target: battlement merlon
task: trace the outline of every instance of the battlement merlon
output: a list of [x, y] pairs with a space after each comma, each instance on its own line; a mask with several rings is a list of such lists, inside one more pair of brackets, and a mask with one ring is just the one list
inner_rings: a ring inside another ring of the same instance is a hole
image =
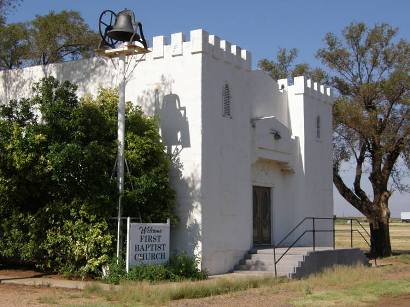
[[224, 61], [231, 64], [240, 69], [251, 70], [251, 54], [249, 51], [242, 49], [236, 45], [231, 45], [231, 43], [225, 40], [221, 40], [218, 36], [208, 34], [208, 32], [202, 29], [199, 29], [190, 31], [190, 36], [189, 40], [185, 40], [184, 34], [180, 32], [171, 34], [170, 44], [167, 44], [168, 40], [165, 36], [153, 36], [152, 53], [147, 54], [146, 60], [154, 59], [155, 60], [170, 57], [176, 57], [190, 54], [203, 53], [209, 54], [216, 59]]
[[287, 79], [282, 79], [278, 80], [278, 85], [279, 89], [285, 90], [287, 91], [291, 90], [295, 94], [306, 94], [318, 98], [318, 99], [330, 104], [333, 104], [335, 97], [333, 97], [331, 87], [326, 86], [313, 81], [303, 76], [299, 76], [294, 78], [293, 85], [290, 85]]

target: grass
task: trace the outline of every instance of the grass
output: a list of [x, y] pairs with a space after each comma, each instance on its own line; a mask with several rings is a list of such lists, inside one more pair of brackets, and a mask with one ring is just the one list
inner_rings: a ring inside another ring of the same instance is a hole
[[302, 297], [300, 297], [292, 301], [292, 304], [296, 306], [323, 306], [338, 305], [366, 305], [377, 301], [381, 296], [388, 295], [397, 295], [410, 293], [410, 281], [406, 280], [381, 280], [373, 282], [365, 282], [355, 286], [356, 287], [350, 287], [346, 289], [329, 290], [313, 292], [313, 291]]
[[[261, 302], [267, 305], [273, 301], [280, 305], [309, 306], [363, 306], [373, 305], [381, 299], [393, 301], [403, 295], [410, 295], [410, 238], [410, 224], [391, 223], [391, 238], [393, 250], [402, 250], [402, 254], [378, 260], [378, 267], [355, 266], [351, 267], [339, 266], [327, 269], [323, 272], [300, 280], [276, 279], [272, 277], [242, 277], [218, 278], [201, 281], [167, 282], [156, 284], [128, 281], [109, 289], [104, 289], [96, 284], [92, 284], [83, 291], [70, 294], [56, 289], [54, 295], [42, 296], [37, 300], [41, 303], [48, 305], [81, 306], [150, 306], [183, 304], [185, 306], [193, 305], [194, 300], [200, 305], [205, 304], [204, 298], [212, 297], [211, 303], [217, 305], [257, 305]], [[350, 233], [337, 232], [337, 247], [350, 247]], [[343, 223], [336, 223], [336, 229], [350, 229], [350, 225]], [[359, 245], [359, 238], [355, 236], [354, 240], [355, 246], [361, 246], [366, 249], [366, 245]], [[252, 303], [256, 296], [260, 299]]]
[[297, 306], [325, 306], [340, 305], [344, 306], [351, 305], [358, 306], [371, 304], [378, 301], [383, 296], [396, 296], [410, 293], [410, 255], [400, 255], [383, 260], [381, 265], [377, 267], [356, 266], [352, 267], [339, 266], [328, 269], [321, 273], [299, 280], [275, 279], [271, 277], [250, 277], [220, 278], [203, 281], [189, 282], [152, 284], [144, 282], [127, 282], [120, 285], [117, 289], [105, 290], [97, 286], [90, 286], [84, 291], [89, 295], [102, 298], [113, 306], [131, 305], [136, 306], [175, 304], [173, 302], [184, 299], [199, 299], [207, 297], [217, 297], [217, 301], [213, 301], [216, 305], [225, 303], [231, 299], [234, 292], [236, 297], [247, 299], [255, 295], [252, 289], [259, 289], [258, 294], [268, 296], [270, 300], [274, 300], [276, 296], [286, 297], [286, 304]]
[[[195, 282], [163, 283], [154, 285], [146, 282], [125, 282], [115, 289], [105, 290], [95, 285], [87, 287], [83, 294], [89, 298], [98, 297], [103, 301], [98, 305], [117, 306], [130, 305], [134, 306], [173, 305], [180, 300], [196, 300], [208, 297], [213, 297], [212, 302], [217, 305], [226, 303], [235, 298], [242, 304], [256, 295], [261, 295], [266, 302], [282, 300], [283, 304], [298, 306], [359, 306], [372, 305], [382, 297], [388, 297], [392, 299], [397, 296], [410, 294], [410, 254], [403, 254], [378, 261], [379, 267], [371, 267], [359, 266], [349, 267], [339, 266], [328, 269], [321, 273], [299, 280], [275, 279], [271, 277], [251, 277], [221, 278]], [[410, 251], [410, 224], [404, 224], [394, 221], [391, 225], [391, 239], [394, 250]], [[350, 247], [350, 232], [338, 232], [336, 238], [338, 247]], [[369, 249], [356, 234], [354, 238], [354, 246]], [[350, 230], [350, 225], [343, 223], [336, 223], [336, 230]], [[182, 304], [190, 305], [189, 301]], [[368, 230], [368, 224], [363, 224]]]
[[330, 306], [337, 305], [346, 306], [351, 305], [355, 306], [368, 305], [378, 301], [383, 296], [394, 296], [410, 294], [410, 255], [405, 254], [381, 260], [382, 265], [378, 267], [366, 267], [362, 266], [350, 267], [345, 267], [341, 266], [332, 268], [303, 280], [295, 282], [293, 290], [299, 292], [298, 296], [290, 301], [291, 304], [297, 306]]
[[53, 305], [57, 305], [58, 303], [59, 302], [57, 297], [55, 296], [51, 296], [45, 295], [47, 296], [42, 296], [38, 298], [38, 302], [42, 304]]
[[65, 290], [53, 289], [53, 292], [38, 298], [38, 302], [46, 305], [77, 306], [147, 306], [180, 305], [186, 306], [210, 303], [216, 305], [262, 305], [269, 305], [269, 302], [276, 302], [280, 305], [307, 306], [357, 306], [374, 305], [382, 298], [394, 301], [397, 296], [410, 294], [410, 254], [404, 254], [379, 260], [380, 265], [376, 267], [369, 267], [360, 265], [351, 267], [337, 266], [307, 278], [298, 280], [278, 279], [271, 277], [242, 277], [218, 278], [201, 281], [167, 282], [155, 284], [144, 282], [136, 282], [128, 281], [110, 288], [103, 288], [96, 284], [91, 284], [83, 291], [70, 292]]
[[145, 282], [124, 282], [118, 289], [106, 291], [96, 286], [86, 288], [86, 293], [95, 295], [102, 296], [108, 301], [116, 302], [120, 304], [135, 303], [139, 303], [145, 305], [152, 305], [163, 304], [172, 301], [184, 299], [195, 299], [247, 290], [250, 289], [264, 287], [270, 287], [288, 281], [285, 279], [276, 279], [272, 277], [259, 278], [257, 277], [248, 277], [244, 278], [219, 278], [205, 281], [169, 283], [164, 283], [155, 285]]
[[[395, 251], [410, 251], [410, 224], [406, 223], [402, 223], [398, 221], [390, 222], [390, 232], [392, 248]], [[347, 224], [346, 221], [341, 220], [337, 220], [336, 225], [336, 247], [350, 247], [350, 224]], [[366, 251], [370, 249], [368, 246], [356, 231], [353, 235], [353, 246], [358, 247]], [[368, 223], [360, 221], [367, 231], [370, 232], [369, 228]], [[363, 234], [364, 232], [361, 228], [357, 227], [357, 223], [353, 222], [353, 229], [358, 228]]]

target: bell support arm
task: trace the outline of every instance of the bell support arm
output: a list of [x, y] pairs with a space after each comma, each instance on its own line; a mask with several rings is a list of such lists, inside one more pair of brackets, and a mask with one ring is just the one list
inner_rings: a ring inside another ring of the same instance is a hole
[[140, 33], [141, 42], [143, 45], [145, 49], [149, 49], [148, 48], [143, 32], [142, 24], [139, 22], [138, 21], [138, 26]]

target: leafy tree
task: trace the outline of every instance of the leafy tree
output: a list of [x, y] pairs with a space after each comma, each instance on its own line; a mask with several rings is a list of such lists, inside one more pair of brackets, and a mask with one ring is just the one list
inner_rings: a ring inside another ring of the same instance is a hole
[[90, 29], [78, 12], [74, 11], [63, 11], [59, 13], [51, 12], [44, 16], [37, 16], [31, 23], [31, 41], [32, 47], [31, 58], [34, 64], [40, 64], [45, 65], [51, 63], [60, 62], [69, 59], [77, 59], [83, 57], [89, 57], [93, 52], [98, 43], [98, 35]]
[[301, 76], [305, 76], [311, 79], [316, 82], [327, 83], [328, 79], [326, 72], [319, 68], [312, 69], [308, 64], [302, 63], [294, 64], [298, 54], [298, 50], [295, 48], [288, 50], [285, 48], [279, 48], [279, 49], [274, 60], [263, 59], [258, 62], [258, 67], [262, 70], [266, 71], [275, 80], [284, 79], [292, 77]]
[[[76, 95], [76, 86], [68, 82], [59, 82], [51, 76], [36, 84], [32, 98], [10, 101], [0, 106], [0, 257], [10, 260], [34, 263], [43, 268], [69, 273], [96, 274], [99, 268], [108, 258], [112, 240], [108, 228], [107, 219], [116, 214], [117, 194], [116, 183], [112, 173], [116, 155], [116, 108], [119, 96], [113, 90], [101, 90], [95, 98], [87, 97], [80, 101]], [[140, 109], [128, 103], [127, 110], [126, 156], [130, 170], [128, 175], [124, 201], [124, 215], [140, 217], [142, 221], [163, 221], [168, 218], [175, 222], [173, 211], [175, 194], [170, 187], [168, 175], [170, 163], [160, 139], [156, 119], [144, 116]], [[91, 250], [83, 251], [78, 247], [86, 244]], [[72, 233], [73, 228], [82, 233]]]
[[43, 16], [38, 16], [32, 21], [25, 23], [19, 23], [5, 24], [0, 21], [0, 69], [9, 69], [33, 65], [42, 65], [76, 59], [85, 58], [92, 56], [99, 40], [97, 33], [93, 32], [85, 22], [78, 12], [72, 11], [63, 11], [59, 13], [52, 12]]
[[[401, 174], [406, 163], [409, 168], [410, 140], [410, 75], [410, 46], [407, 40], [395, 38], [398, 30], [386, 24], [379, 24], [370, 28], [363, 23], [352, 23], [343, 30], [341, 38], [329, 32], [325, 38], [325, 47], [319, 50], [317, 56], [332, 72], [332, 85], [341, 93], [334, 106], [334, 143], [333, 181], [341, 195], [367, 218], [370, 224], [372, 253], [378, 256], [391, 256], [391, 248], [389, 232], [389, 224], [390, 212], [388, 203], [394, 189], [402, 190], [406, 187], [400, 183]], [[341, 175], [342, 164], [347, 161], [353, 161], [355, 168], [355, 178], [352, 186], [346, 184]], [[369, 195], [364, 191], [362, 177], [367, 172], [373, 194]]]
[[269, 73], [274, 80], [277, 80], [287, 78], [291, 75], [291, 67], [298, 54], [298, 50], [295, 48], [290, 49], [289, 51], [285, 48], [279, 48], [276, 57], [276, 61], [273, 60], [263, 59], [258, 62], [258, 67], [263, 70]]
[[26, 60], [28, 59], [30, 50], [29, 39], [29, 31], [26, 24], [20, 23], [11, 24], [0, 26], [0, 69], [8, 69], [17, 68], [23, 66]]

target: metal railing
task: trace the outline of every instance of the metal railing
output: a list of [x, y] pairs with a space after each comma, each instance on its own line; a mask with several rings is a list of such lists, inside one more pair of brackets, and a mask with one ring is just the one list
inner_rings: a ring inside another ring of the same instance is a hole
[[[357, 218], [347, 218], [325, 217], [305, 217], [291, 230], [285, 235], [283, 239], [273, 246], [274, 265], [275, 277], [277, 277], [277, 265], [290, 250], [303, 238], [306, 233], [312, 233], [312, 247], [314, 252], [316, 249], [316, 233], [325, 233], [332, 232], [333, 236], [333, 249], [336, 249], [336, 232], [343, 232], [350, 231], [350, 247], [353, 248], [353, 236], [354, 232], [357, 232], [366, 244], [371, 248], [371, 235], [364, 227]], [[287, 246], [282, 247], [287, 248], [277, 260], [276, 255], [276, 249], [281, 247], [284, 242], [302, 226], [304, 226], [305, 222], [309, 220], [313, 221], [312, 222], [312, 229], [308, 229], [303, 231], [291, 244]], [[336, 225], [336, 219], [350, 221], [350, 230], [336, 230], [335, 223]], [[317, 229], [317, 225], [316, 222], [321, 220], [332, 220], [332, 229]], [[359, 229], [353, 229], [353, 222], [356, 222]], [[377, 265], [376, 258], [374, 255], [375, 266]]]

